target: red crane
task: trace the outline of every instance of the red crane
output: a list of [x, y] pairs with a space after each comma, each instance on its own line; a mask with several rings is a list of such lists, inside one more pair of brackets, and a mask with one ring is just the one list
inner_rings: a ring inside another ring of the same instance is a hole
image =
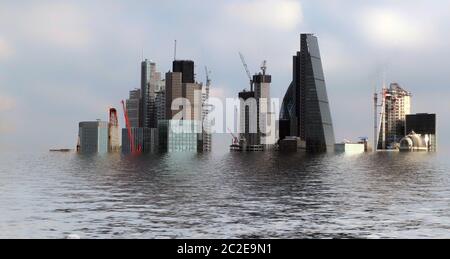
[[239, 138], [234, 135], [232, 131], [228, 128], [229, 133], [232, 135], [233, 139], [233, 145], [239, 145]]
[[124, 101], [122, 99], [122, 104], [124, 113], [125, 121], [128, 132], [128, 137], [130, 141], [130, 149], [131, 153], [135, 153], [134, 138], [132, 137], [132, 133], [131, 126], [129, 121], [128, 112]]
[[118, 121], [117, 110], [114, 108], [110, 108], [110, 116], [109, 120], [110, 126], [118, 126]]

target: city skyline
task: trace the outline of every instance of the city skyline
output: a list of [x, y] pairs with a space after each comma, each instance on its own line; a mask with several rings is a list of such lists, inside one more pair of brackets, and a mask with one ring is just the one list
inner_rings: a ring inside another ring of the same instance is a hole
[[[14, 149], [32, 146], [47, 149], [53, 147], [75, 147], [77, 132], [74, 122], [88, 120], [105, 119], [109, 105], [120, 109], [120, 101], [128, 95], [129, 90], [140, 87], [140, 63], [143, 56], [158, 63], [158, 71], [165, 73], [170, 69], [173, 52], [173, 40], [178, 39], [178, 57], [196, 60], [199, 81], [205, 81], [201, 67], [207, 65], [212, 72], [213, 86], [212, 97], [232, 97], [248, 85], [237, 52], [242, 51], [246, 56], [251, 72], [256, 72], [262, 59], [268, 60], [269, 71], [273, 78], [271, 95], [281, 99], [291, 79], [291, 54], [298, 49], [298, 34], [308, 30], [320, 37], [322, 58], [337, 142], [345, 138], [356, 138], [360, 136], [372, 136], [372, 95], [375, 84], [380, 90], [384, 77], [386, 82], [398, 82], [414, 94], [413, 113], [423, 111], [440, 114], [439, 132], [445, 132], [450, 128], [445, 116], [450, 109], [448, 102], [450, 75], [445, 72], [449, 65], [449, 52], [447, 48], [450, 38], [445, 26], [448, 22], [448, 3], [415, 1], [415, 5], [382, 1], [376, 4], [361, 4], [351, 0], [340, 6], [324, 1], [263, 1], [225, 1], [215, 4], [193, 1], [189, 4], [195, 9], [192, 21], [183, 23], [185, 17], [180, 13], [187, 3], [178, 2], [150, 4], [110, 2], [107, 14], [96, 16], [101, 4], [81, 1], [60, 3], [46, 2], [2, 3], [0, 32], [0, 148]], [[241, 13], [256, 6], [261, 12], [274, 9], [263, 23]], [[348, 23], [350, 19], [338, 13], [346, 8], [353, 18], [363, 14], [362, 29]], [[151, 5], [159, 12], [155, 18], [143, 11], [150, 10]], [[175, 7], [176, 15], [165, 20], [160, 17], [168, 14]], [[27, 19], [21, 20], [16, 15], [22, 10], [29, 15]], [[198, 21], [206, 17], [212, 20], [207, 26]], [[448, 140], [440, 138], [441, 146], [449, 145]], [[32, 126], [39, 135], [27, 133]], [[108, 30], [111, 21], [118, 31]], [[58, 25], [50, 26], [50, 20], [59, 21]], [[120, 127], [124, 127], [123, 119], [120, 115]], [[125, 12], [120, 12], [121, 7], [127, 7]], [[50, 130], [47, 125], [58, 125]], [[327, 16], [333, 10], [337, 14]]]

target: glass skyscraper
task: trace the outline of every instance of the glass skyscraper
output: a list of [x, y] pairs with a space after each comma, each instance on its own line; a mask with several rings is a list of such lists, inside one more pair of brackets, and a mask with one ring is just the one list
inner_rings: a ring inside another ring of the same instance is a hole
[[[311, 34], [301, 34], [301, 43], [300, 50], [293, 58], [293, 79], [284, 98], [280, 115], [280, 125], [285, 128], [280, 128], [280, 132], [284, 132], [284, 135], [294, 136], [298, 137], [308, 152], [323, 152], [334, 149], [335, 137], [326, 88], [319, 47], [317, 37]], [[281, 139], [288, 136], [280, 136]]]
[[148, 60], [146, 60], [141, 63], [141, 86], [140, 119], [140, 127], [149, 128], [157, 128], [156, 107], [156, 92], [159, 84], [161, 80], [161, 73], [156, 71], [156, 63], [152, 62]]

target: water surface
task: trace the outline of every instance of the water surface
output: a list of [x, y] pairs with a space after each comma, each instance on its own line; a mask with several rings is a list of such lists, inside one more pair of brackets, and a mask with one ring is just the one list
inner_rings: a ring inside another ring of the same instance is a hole
[[0, 238], [63, 238], [70, 234], [76, 234], [84, 238], [340, 238], [344, 237], [369, 238], [450, 238], [450, 164], [445, 154], [411, 153], [388, 153], [366, 154], [352, 156], [331, 154], [321, 155], [262, 153], [175, 154], [128, 157], [119, 155], [97, 156], [84, 156], [71, 153], [4, 153], [0, 156]]

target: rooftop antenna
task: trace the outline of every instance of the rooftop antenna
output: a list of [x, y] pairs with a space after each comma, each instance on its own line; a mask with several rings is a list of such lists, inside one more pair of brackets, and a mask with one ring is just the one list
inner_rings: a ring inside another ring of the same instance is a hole
[[174, 61], [176, 61], [177, 49], [177, 40], [175, 40], [174, 45]]
[[266, 75], [267, 65], [267, 61], [265, 60], [262, 62], [261, 69], [263, 73], [263, 75]]

